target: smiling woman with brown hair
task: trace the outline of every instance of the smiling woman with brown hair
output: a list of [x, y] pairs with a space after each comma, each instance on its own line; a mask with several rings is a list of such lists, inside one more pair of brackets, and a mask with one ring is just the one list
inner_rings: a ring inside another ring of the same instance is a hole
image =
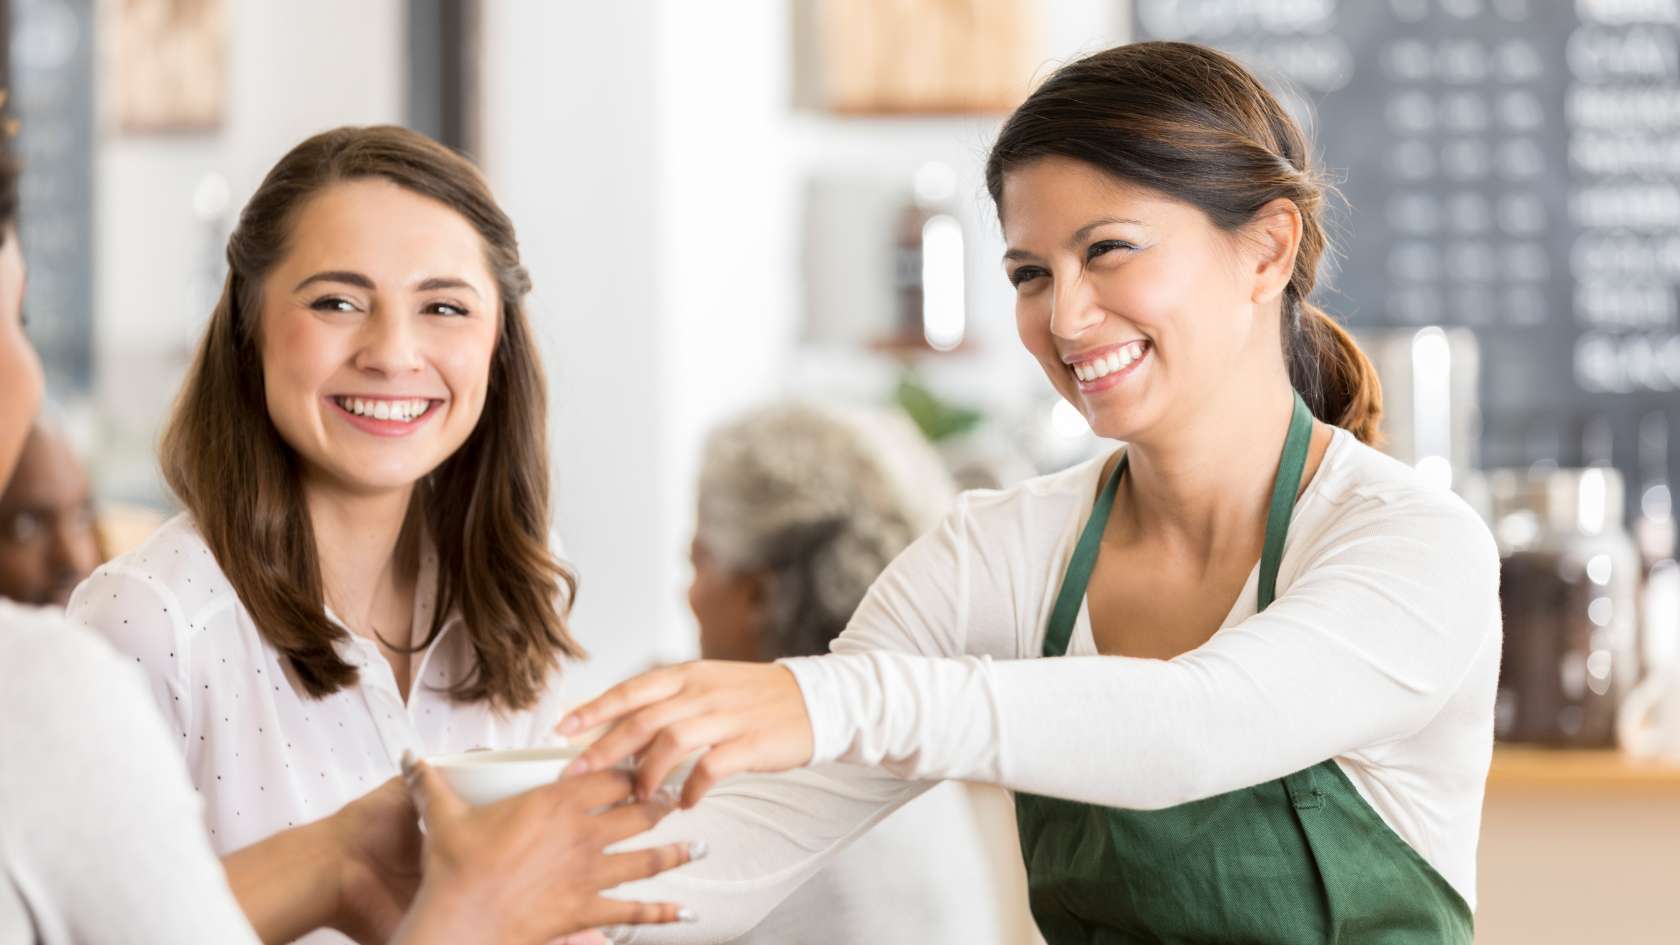
[[[237, 945], [292, 941], [312, 928], [329, 927], [362, 941], [409, 945], [469, 941], [510, 945], [534, 945], [602, 923], [675, 921], [684, 914], [675, 906], [604, 899], [599, 892], [685, 862], [695, 851], [685, 846], [611, 855], [604, 849], [645, 830], [665, 813], [662, 804], [625, 805], [632, 785], [621, 772], [549, 785], [492, 805], [469, 809], [428, 765], [403, 764], [411, 801], [394, 778], [338, 809], [216, 859], [204, 833], [201, 799], [192, 789], [170, 744], [174, 737], [150, 705], [138, 675], [90, 633], [54, 610], [27, 608], [0, 599], [0, 893], [0, 942], [93, 945]], [[20, 317], [26, 270], [15, 225], [16, 171], [0, 137], [0, 485], [11, 477], [42, 396], [42, 370]], [[427, 827], [424, 853], [415, 823], [417, 812]]]
[[331, 811], [396, 772], [400, 756], [543, 743], [560, 709], [554, 686], [560, 660], [582, 655], [565, 625], [573, 578], [550, 551], [544, 383], [523, 301], [530, 287], [510, 222], [468, 161], [418, 134], [394, 127], [341, 128], [305, 140], [279, 161], [248, 202], [228, 243], [228, 278], [163, 440], [164, 473], [187, 510], [138, 549], [106, 565], [78, 590], [70, 609], [144, 669], [205, 799], [214, 844], [223, 851]]
[[[1137, 43], [1091, 55], [1058, 69], [1004, 124], [985, 169], [1006, 245], [1002, 268], [1014, 290], [1017, 334], [1053, 389], [1116, 446], [1106, 456], [1004, 491], [967, 493], [943, 525], [904, 551], [875, 583], [830, 653], [769, 665], [707, 662], [649, 672], [577, 710], [562, 732], [616, 723], [572, 768], [587, 772], [639, 754], [643, 789], [698, 752], [685, 799], [700, 806], [670, 825], [712, 837], [714, 858], [693, 876], [675, 877], [713, 928], [638, 933], [632, 941], [693, 942], [732, 931], [896, 805], [942, 778], [991, 782], [1013, 790], [1033, 915], [1050, 943], [1469, 944], [1475, 895], [1476, 849], [1501, 644], [1497, 552], [1486, 526], [1460, 499], [1373, 448], [1381, 396], [1371, 366], [1345, 332], [1309, 302], [1324, 251], [1323, 192], [1307, 139], [1278, 101], [1236, 61], [1212, 49], [1179, 43]], [[781, 777], [722, 780], [743, 772], [787, 770]]]

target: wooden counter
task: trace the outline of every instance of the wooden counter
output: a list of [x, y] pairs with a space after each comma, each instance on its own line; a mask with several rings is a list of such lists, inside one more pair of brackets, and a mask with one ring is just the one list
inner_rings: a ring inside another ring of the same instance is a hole
[[1554, 749], [1503, 745], [1496, 747], [1488, 779], [1489, 793], [1538, 789], [1563, 789], [1593, 792], [1612, 791], [1670, 791], [1680, 794], [1680, 764], [1670, 761], [1659, 762], [1636, 760], [1616, 750]]
[[1477, 945], [1669, 945], [1680, 942], [1680, 907], [1676, 906], [1674, 877], [1680, 876], [1680, 764], [1636, 761], [1618, 752], [1497, 746], [1489, 775], [1479, 848], [1479, 891]]

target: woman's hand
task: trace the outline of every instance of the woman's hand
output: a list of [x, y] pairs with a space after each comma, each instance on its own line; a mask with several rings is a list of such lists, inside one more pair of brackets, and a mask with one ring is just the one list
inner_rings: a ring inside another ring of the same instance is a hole
[[405, 945], [467, 941], [507, 945], [540, 945], [569, 934], [605, 926], [693, 921], [693, 915], [675, 904], [635, 902], [603, 898], [601, 892], [678, 867], [704, 854], [703, 845], [685, 843], [609, 855], [605, 849], [650, 829], [670, 811], [666, 802], [626, 803], [633, 788], [628, 774], [612, 771], [558, 781], [491, 805], [472, 807], [458, 797], [432, 768], [409, 757], [404, 758], [404, 775], [425, 826], [424, 879], [397, 941]]
[[318, 928], [330, 926], [363, 943], [388, 942], [420, 884], [420, 844], [415, 811], [400, 781], [395, 778], [323, 819], [270, 836], [221, 858], [231, 890], [263, 942], [290, 942]]
[[417, 825], [417, 813], [400, 778], [392, 778], [375, 790], [349, 804], [326, 820], [343, 852], [340, 862], [339, 896], [332, 926], [361, 943], [383, 943], [389, 941], [403, 918], [421, 882], [421, 839]]
[[625, 682], [569, 713], [556, 728], [567, 737], [609, 723], [613, 726], [569, 767], [567, 777], [608, 769], [633, 756], [641, 756], [635, 779], [638, 797], [652, 797], [670, 771], [697, 752], [702, 752], [683, 790], [682, 807], [691, 807], [722, 778], [746, 771], [780, 771], [807, 765], [813, 753], [813, 734], [801, 691], [792, 673], [780, 665], [713, 661], [691, 663], [648, 672]]

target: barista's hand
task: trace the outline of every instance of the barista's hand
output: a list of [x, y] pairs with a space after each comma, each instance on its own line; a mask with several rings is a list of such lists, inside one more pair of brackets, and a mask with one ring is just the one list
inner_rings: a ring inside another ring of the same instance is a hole
[[640, 755], [635, 786], [639, 797], [651, 797], [671, 770], [697, 752], [702, 752], [682, 794], [682, 807], [691, 807], [721, 779], [741, 772], [786, 770], [808, 764], [813, 753], [813, 736], [803, 697], [793, 674], [779, 665], [712, 661], [692, 663], [651, 671], [621, 684], [565, 716], [556, 730], [568, 737], [611, 722], [612, 727], [569, 767], [567, 776], [607, 770], [627, 758]]
[[461, 800], [428, 764], [404, 758], [405, 777], [425, 825], [424, 879], [399, 939], [405, 945], [468, 941], [506, 945], [539, 945], [576, 932], [615, 925], [692, 921], [694, 915], [672, 903], [649, 903], [603, 898], [601, 892], [677, 867], [704, 853], [698, 844], [682, 844], [610, 854], [604, 850], [653, 827], [670, 808], [659, 801], [626, 804], [632, 786], [628, 775], [613, 770], [552, 783], [497, 803], [474, 807]]

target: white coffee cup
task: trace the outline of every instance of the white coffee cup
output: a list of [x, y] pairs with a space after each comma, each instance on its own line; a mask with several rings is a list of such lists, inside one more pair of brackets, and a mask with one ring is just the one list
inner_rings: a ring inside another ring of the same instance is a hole
[[[479, 805], [493, 803], [555, 781], [569, 764], [586, 749], [586, 744], [545, 748], [484, 750], [428, 757], [427, 761], [453, 790], [470, 804]], [[692, 760], [673, 769], [663, 782], [663, 787], [679, 792], [693, 766]], [[626, 761], [617, 766], [622, 770], [633, 770], [634, 762]]]
[[585, 750], [580, 746], [506, 750], [483, 750], [429, 757], [427, 761], [456, 793], [469, 803], [476, 805], [489, 804], [555, 781], [570, 762]]

